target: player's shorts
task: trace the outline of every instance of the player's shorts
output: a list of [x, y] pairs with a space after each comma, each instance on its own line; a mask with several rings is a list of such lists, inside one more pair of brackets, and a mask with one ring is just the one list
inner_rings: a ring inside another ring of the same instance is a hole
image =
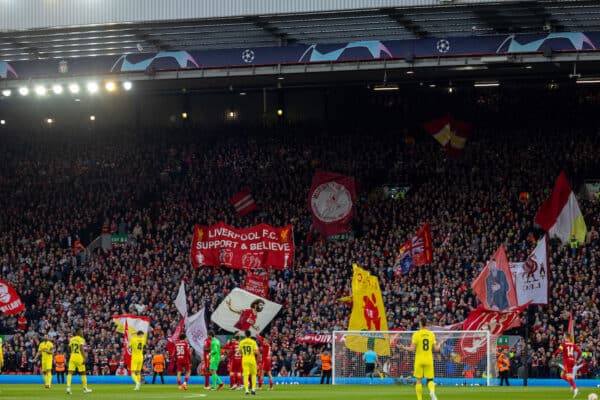
[[418, 363], [420, 364], [415, 363], [414, 367], [414, 371], [413, 375], [416, 379], [420, 379], [424, 378], [429, 379], [433, 379], [434, 377], [434, 368], [433, 363]]
[[262, 370], [263, 371], [271, 371], [272, 366], [271, 365], [271, 359], [263, 359], [261, 366]]
[[178, 373], [182, 372], [186, 372], [191, 371], [191, 367], [190, 362], [189, 360], [181, 359], [177, 359], [176, 361], [177, 371]]
[[242, 373], [242, 360], [240, 359], [234, 359], [233, 361], [232, 359], [231, 367], [230, 371], [234, 373]]
[[375, 364], [373, 363], [366, 363], [365, 366], [365, 372], [368, 374], [374, 372], [375, 366]]
[[132, 357], [131, 360], [131, 371], [136, 371], [134, 372], [140, 371], [142, 370], [143, 364], [143, 357]]
[[219, 357], [215, 357], [210, 359], [210, 367], [209, 367], [211, 371], [216, 370], [214, 371], [218, 370], [220, 363], [220, 359]]
[[76, 359], [73, 357], [69, 358], [68, 371], [71, 371], [86, 372], [86, 368], [85, 363], [84, 363], [82, 358], [78, 358]]
[[50, 360], [42, 360], [41, 365], [41, 370], [44, 371], [52, 370], [52, 359], [48, 359]]
[[242, 371], [243, 375], [257, 375], [257, 366], [256, 362], [248, 361], [244, 362], [242, 362]]

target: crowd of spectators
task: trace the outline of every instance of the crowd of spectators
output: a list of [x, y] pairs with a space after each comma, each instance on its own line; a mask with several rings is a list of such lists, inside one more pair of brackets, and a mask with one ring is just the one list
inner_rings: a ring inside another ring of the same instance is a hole
[[[0, 333], [5, 335], [3, 372], [35, 372], [32, 360], [42, 333], [47, 332], [57, 348], [63, 348], [76, 327], [83, 327], [90, 351], [89, 366], [92, 373], [115, 374], [122, 354], [122, 338], [114, 333], [112, 314], [138, 313], [152, 318], [148, 352], [163, 351], [166, 339], [179, 321], [174, 301], [181, 279], [187, 280], [187, 300], [191, 313], [205, 307], [210, 329], [210, 314], [234, 287], [244, 287], [244, 271], [215, 267], [192, 269], [188, 258], [193, 223], [211, 224], [222, 221], [241, 228], [263, 222], [278, 226], [293, 223], [296, 248], [293, 268], [270, 272], [269, 298], [284, 306], [265, 332], [273, 338], [273, 376], [308, 375], [315, 366], [322, 346], [297, 343], [297, 338], [307, 333], [324, 333], [347, 328], [351, 307], [337, 299], [350, 293], [351, 263], [357, 263], [379, 277], [390, 329], [416, 329], [418, 317], [425, 315], [437, 326], [463, 321], [477, 303], [469, 285], [501, 243], [511, 260], [524, 260], [542, 233], [533, 223], [533, 217], [561, 169], [567, 171], [576, 190], [591, 171], [600, 171], [600, 134], [594, 130], [572, 129], [565, 131], [547, 126], [534, 129], [517, 128], [505, 131], [482, 129], [471, 137], [462, 156], [451, 160], [433, 139], [415, 131], [410, 141], [396, 134], [314, 133], [292, 128], [255, 135], [221, 132], [208, 140], [186, 134], [110, 134], [94, 140], [69, 135], [53, 137], [15, 137], [8, 135], [0, 138], [0, 260], [1, 276], [15, 286], [27, 308], [22, 315], [0, 317]], [[591, 377], [598, 373], [600, 322], [598, 273], [599, 257], [600, 202], [578, 197], [590, 233], [588, 241], [575, 252], [552, 240], [550, 252], [550, 305], [530, 307], [522, 317], [522, 326], [513, 332], [526, 337], [531, 349], [531, 376], [553, 376], [553, 355], [573, 309], [578, 344], [589, 354], [583, 373]], [[352, 236], [338, 240], [326, 240], [318, 235], [306, 242], [312, 218], [305, 204], [311, 179], [317, 168], [354, 176], [359, 186]], [[435, 251], [433, 263], [396, 278], [392, 272], [399, 246], [427, 221], [431, 224]], [[87, 256], [73, 245], [78, 240], [87, 245], [103, 231], [129, 235], [129, 242], [106, 251], [97, 249]], [[243, 187], [250, 187], [259, 209], [246, 217], [238, 218], [228, 199]], [[386, 182], [411, 187], [405, 198], [389, 198], [380, 188]], [[522, 190], [531, 194], [525, 203], [518, 198]]]

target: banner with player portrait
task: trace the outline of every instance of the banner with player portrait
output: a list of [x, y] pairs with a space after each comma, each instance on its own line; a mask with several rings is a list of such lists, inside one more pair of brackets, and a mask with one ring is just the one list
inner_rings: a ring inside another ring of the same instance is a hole
[[375, 352], [379, 355], [386, 356], [390, 356], [389, 336], [378, 333], [371, 334], [367, 331], [387, 331], [388, 329], [386, 313], [379, 284], [378, 277], [370, 274], [367, 270], [361, 268], [357, 265], [353, 263], [352, 296], [352, 302], [353, 306], [349, 321], [348, 331], [365, 331], [364, 334], [356, 335], [347, 335], [345, 342], [347, 348], [353, 351], [363, 353], [372, 347]]
[[211, 320], [223, 329], [230, 332], [250, 330], [254, 334], [258, 334], [267, 326], [281, 309], [281, 305], [251, 293], [239, 288], [234, 288], [225, 298], [211, 315]]
[[475, 293], [477, 298], [486, 309], [499, 311], [508, 309], [510, 307], [514, 307], [518, 305], [515, 287], [506, 254], [503, 245], [501, 245], [491, 259], [482, 270], [476, 279], [472, 282], [471, 287]]
[[112, 319], [116, 326], [116, 331], [119, 333], [124, 333], [126, 325], [130, 335], [135, 333], [140, 330], [146, 334], [148, 333], [150, 325], [150, 318], [131, 314], [122, 314], [120, 315], [113, 315]]
[[537, 245], [533, 252], [530, 254], [525, 262], [518, 262], [510, 263], [510, 268], [516, 291], [519, 306], [530, 302], [533, 304], [548, 304], [549, 276], [550, 271], [547, 254], [547, 235], [544, 235]]
[[191, 262], [194, 267], [211, 266], [221, 266], [239, 269], [267, 268], [284, 269], [293, 266], [294, 246], [292, 225], [281, 227], [274, 227], [264, 223], [244, 229], [238, 229], [221, 222], [211, 226], [195, 225], [191, 246]]
[[9, 283], [4, 280], [0, 279], [0, 311], [4, 312], [5, 314], [10, 315], [17, 314], [26, 309], [24, 304], [15, 290]]

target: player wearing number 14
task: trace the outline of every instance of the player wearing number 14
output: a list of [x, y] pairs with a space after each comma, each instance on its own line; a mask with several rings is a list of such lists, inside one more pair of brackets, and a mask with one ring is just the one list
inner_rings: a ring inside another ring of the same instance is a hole
[[414, 376], [416, 380], [415, 389], [418, 400], [422, 400], [422, 379], [425, 378], [427, 382], [427, 386], [432, 400], [437, 400], [435, 392], [435, 386], [433, 381], [434, 377], [434, 364], [432, 350], [439, 351], [441, 346], [436, 344], [435, 335], [431, 331], [426, 328], [427, 324], [427, 319], [423, 317], [419, 320], [420, 329], [412, 335], [411, 346], [405, 346], [400, 343], [396, 346], [400, 349], [407, 351], [415, 351], [414, 372]]
[[131, 338], [128, 345], [130, 349], [131, 353], [131, 376], [136, 385], [134, 390], [139, 391], [141, 383], [141, 371], [143, 366], [144, 354], [144, 348], [146, 344], [146, 339], [143, 331], [138, 330], [136, 336]]

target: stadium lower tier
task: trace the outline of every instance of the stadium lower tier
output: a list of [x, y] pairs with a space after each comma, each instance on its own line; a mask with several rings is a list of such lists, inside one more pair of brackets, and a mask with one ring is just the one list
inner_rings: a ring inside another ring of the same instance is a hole
[[[409, 380], [392, 378], [378, 378], [355, 377], [351, 378], [338, 378], [336, 384], [357, 385], [413, 385]], [[43, 384], [43, 379], [41, 375], [0, 375], [0, 384]], [[485, 379], [436, 378], [435, 383], [440, 386], [486, 386]], [[134, 385], [130, 376], [88, 376], [88, 382], [90, 386], [96, 384], [123, 384]], [[274, 377], [275, 385], [311, 385], [320, 384], [320, 377]], [[527, 385], [535, 387], [568, 387], [567, 383], [560, 379], [528, 379]], [[593, 387], [600, 387], [600, 379], [582, 379], [576, 381], [578, 387], [588, 388]], [[189, 385], [204, 386], [204, 376], [191, 376]], [[519, 378], [508, 379], [511, 386], [523, 386], [523, 379]], [[176, 376], [165, 376], [165, 384], [176, 385]], [[79, 375], [73, 375], [72, 386], [80, 385], [81, 381]], [[500, 380], [495, 378], [491, 380], [491, 386], [498, 386]], [[221, 377], [224, 384], [229, 385], [229, 377]], [[53, 385], [64, 386], [56, 383], [56, 376], [53, 376]], [[147, 384], [151, 384], [151, 378], [145, 377]], [[158, 376], [155, 385], [161, 385], [160, 380]], [[268, 387], [267, 380], [264, 385]]]

